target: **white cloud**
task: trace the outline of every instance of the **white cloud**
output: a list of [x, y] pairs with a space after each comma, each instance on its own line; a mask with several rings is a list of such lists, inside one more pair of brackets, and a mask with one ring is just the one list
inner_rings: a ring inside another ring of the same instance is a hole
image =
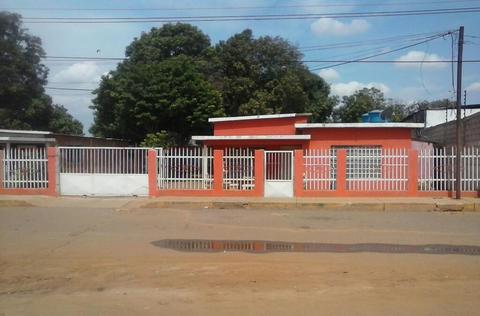
[[468, 92], [480, 92], [480, 82], [474, 82], [470, 84], [466, 89]]
[[331, 82], [336, 80], [339, 79], [340, 75], [339, 74], [335, 69], [331, 68], [325, 68], [327, 69], [323, 69], [318, 72], [318, 75], [328, 82]]
[[356, 81], [351, 81], [347, 83], [342, 83], [332, 84], [331, 87], [332, 94], [337, 95], [341, 97], [351, 95], [357, 91], [366, 88], [370, 88], [374, 87], [380, 90], [386, 94], [390, 92], [390, 88], [383, 83], [373, 82], [367, 83], [363, 83]]
[[[406, 61], [439, 61], [443, 59], [436, 54], [431, 54], [421, 51], [417, 51], [413, 50], [402, 56], [397, 59], [397, 61], [405, 62]], [[416, 68], [422, 66], [422, 68], [427, 69], [439, 69], [447, 67], [446, 63], [422, 63], [424, 64], [416, 63], [396, 63], [395, 66], [402, 68]]]
[[344, 23], [340, 21], [330, 18], [321, 18], [316, 21], [312, 23], [310, 27], [312, 32], [318, 36], [328, 35], [326, 36], [348, 36], [358, 34], [365, 32], [369, 29], [369, 24], [366, 20], [358, 19], [354, 19], [349, 23]]
[[57, 82], [67, 83], [88, 82], [98, 82], [102, 74], [99, 66], [94, 62], [79, 62], [71, 65], [67, 68], [59, 72], [52, 77], [52, 81]]

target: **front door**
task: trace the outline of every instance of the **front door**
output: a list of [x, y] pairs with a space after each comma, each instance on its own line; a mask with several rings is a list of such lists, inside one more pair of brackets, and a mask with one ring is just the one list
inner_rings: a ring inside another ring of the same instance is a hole
[[265, 189], [264, 191], [265, 197], [293, 197], [293, 151], [265, 151]]

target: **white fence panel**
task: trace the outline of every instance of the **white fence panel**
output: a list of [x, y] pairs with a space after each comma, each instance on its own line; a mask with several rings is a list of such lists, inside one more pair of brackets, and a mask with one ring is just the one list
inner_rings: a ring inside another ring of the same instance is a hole
[[323, 191], [328, 191], [335, 190], [336, 184], [336, 158], [335, 151], [331, 149], [309, 149], [304, 151], [304, 190]]
[[213, 149], [204, 147], [174, 147], [170, 148], [157, 148], [157, 182], [159, 190], [209, 190], [213, 189]]
[[243, 148], [228, 148], [224, 150], [223, 163], [223, 189], [228, 190], [253, 190], [255, 187], [254, 171], [255, 167], [255, 158], [254, 156], [255, 152], [253, 149]]
[[60, 173], [59, 177], [60, 191], [60, 195], [81, 195], [104, 196], [148, 196], [148, 148], [100, 147], [59, 147], [59, 167]]
[[16, 188], [29, 189], [48, 188], [48, 167], [47, 148], [11, 148], [0, 152], [3, 157], [2, 162], [2, 168], [3, 172], [2, 176], [3, 188]]
[[108, 147], [59, 147], [60, 160], [59, 164], [60, 168], [60, 173], [77, 174], [148, 174], [148, 148], [142, 148]]
[[[453, 191], [456, 179], [455, 174], [455, 169], [456, 153], [455, 148], [444, 148], [424, 149], [419, 151], [419, 175], [418, 182], [420, 191]], [[461, 190], [466, 192], [470, 190], [474, 192], [480, 190], [480, 148], [476, 147], [466, 147], [462, 149], [461, 162]]]

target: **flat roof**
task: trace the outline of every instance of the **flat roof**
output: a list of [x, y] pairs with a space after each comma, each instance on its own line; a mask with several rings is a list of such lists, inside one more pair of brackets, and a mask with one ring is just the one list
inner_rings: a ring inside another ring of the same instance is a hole
[[4, 133], [21, 134], [25, 134], [34, 135], [32, 134], [41, 135], [46, 135], [51, 134], [51, 132], [45, 131], [24, 130], [16, 130], [4, 129], [0, 129], [0, 133]]
[[272, 119], [287, 118], [305, 116], [310, 116], [313, 114], [309, 113], [290, 113], [286, 114], [277, 114], [263, 115], [245, 116], [227, 117], [223, 117], [209, 118], [208, 122], [217, 122], [234, 121], [249, 120], [268, 119]]
[[0, 136], [0, 142], [7, 142], [26, 143], [48, 143], [55, 142], [55, 138], [49, 138], [29, 137], [6, 137]]
[[308, 135], [240, 135], [236, 136], [192, 136], [192, 140], [206, 141], [207, 140], [228, 140], [232, 141], [239, 140], [310, 140], [312, 136]]
[[388, 123], [299, 123], [295, 124], [295, 128], [301, 129], [316, 128], [413, 128], [423, 128], [425, 123], [416, 123], [394, 122], [390, 122]]

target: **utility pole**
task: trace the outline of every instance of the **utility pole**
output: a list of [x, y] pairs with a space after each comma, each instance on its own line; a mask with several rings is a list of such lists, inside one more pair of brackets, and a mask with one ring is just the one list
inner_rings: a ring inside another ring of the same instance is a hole
[[456, 152], [455, 179], [456, 177], [455, 186], [455, 192], [456, 190], [455, 198], [460, 200], [461, 196], [461, 152], [463, 147], [461, 134], [462, 130], [461, 105], [462, 89], [462, 65], [463, 55], [464, 33], [464, 27], [460, 25], [459, 32], [458, 42], [457, 69], [457, 76], [456, 99]]

